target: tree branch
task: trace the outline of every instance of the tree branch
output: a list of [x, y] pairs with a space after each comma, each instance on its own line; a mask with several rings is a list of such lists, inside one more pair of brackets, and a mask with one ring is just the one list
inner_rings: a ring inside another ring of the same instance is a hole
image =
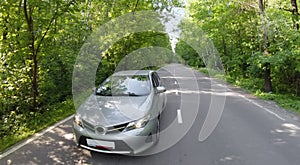
[[[27, 8], [27, 0], [24, 0], [23, 5], [24, 12], [25, 18], [27, 23], [29, 23], [29, 18]], [[19, 0], [21, 1], [23, 0]]]
[[281, 8], [278, 9], [290, 12], [293, 12], [293, 10], [284, 8], [279, 7]]
[[134, 7], [133, 12], [134, 13], [137, 8], [139, 1], [140, 0], [137, 0]]
[[[39, 52], [40, 48], [41, 45], [44, 39], [48, 33], [52, 25], [52, 24], [54, 21], [56, 19], [63, 14], [63, 12], [59, 14], [57, 10], [53, 15], [53, 16], [49, 22], [49, 23], [44, 33], [43, 33], [41, 38], [37, 46], [36, 53]], [[71, 1], [70, 1], [65, 8], [65, 9], [69, 8], [71, 4], [73, 4], [75, 0]]]

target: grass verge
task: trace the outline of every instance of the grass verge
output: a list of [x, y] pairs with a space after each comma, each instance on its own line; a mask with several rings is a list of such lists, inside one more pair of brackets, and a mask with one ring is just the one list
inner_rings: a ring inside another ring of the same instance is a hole
[[[227, 75], [226, 78], [226, 82], [235, 86], [241, 87], [241, 88], [250, 92], [254, 95], [264, 100], [270, 100], [274, 101], [281, 107], [288, 110], [295, 112], [300, 115], [300, 97], [295, 96], [287, 94], [269, 93], [262, 92], [263, 88], [264, 81], [265, 80], [256, 78], [246, 79], [242, 78], [238, 80], [236, 80], [231, 77]], [[210, 76], [209, 71], [205, 68], [197, 68], [198, 71], [205, 74]], [[225, 80], [222, 78], [217, 77], [219, 76], [211, 76], [223, 80]]]
[[290, 110], [299, 114], [300, 116], [300, 97], [295, 96], [291, 94], [270, 93], [266, 93], [262, 91], [264, 90], [263, 88], [264, 80], [262, 79], [253, 78], [251, 79], [241, 79], [238, 81], [234, 81], [233, 83], [229, 81], [231, 83], [234, 85], [238, 86], [250, 92], [254, 95], [261, 99], [266, 100], [270, 100], [274, 101], [281, 107], [285, 109]]
[[[26, 114], [17, 114], [13, 111], [8, 115], [4, 117], [1, 121], [2, 128], [0, 128], [1, 134], [0, 148], [0, 152], [3, 152], [4, 150], [26, 138], [29, 137], [35, 133], [40, 131], [67, 117], [71, 115], [75, 112], [72, 99], [69, 99], [61, 103], [53, 105], [46, 110], [43, 114], [35, 112], [36, 113], [30, 112]], [[11, 132], [6, 131], [10, 130]]]
[[300, 116], [300, 97], [292, 96], [293, 95], [278, 94], [268, 93], [260, 92], [256, 92], [255, 95], [262, 99], [267, 100], [272, 100], [276, 102], [280, 107], [290, 110], [299, 114]]

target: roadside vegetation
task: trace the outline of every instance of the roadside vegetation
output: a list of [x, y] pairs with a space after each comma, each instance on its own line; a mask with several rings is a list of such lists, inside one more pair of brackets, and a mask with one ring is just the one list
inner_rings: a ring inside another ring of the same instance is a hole
[[[77, 56], [88, 37], [102, 25], [108, 21], [127, 13], [145, 10], [161, 11], [165, 9], [172, 12], [172, 7], [181, 6], [180, 1], [154, 0], [149, 1], [129, 0], [108, 1], [88, 0], [53, 0], [49, 1], [33, 0], [1, 0], [0, 5], [0, 124], [0, 151], [60, 120], [75, 112], [72, 97], [72, 75]], [[300, 78], [300, 56], [299, 13], [296, 0], [287, 1], [273, 0], [247, 0], [242, 2], [235, 0], [212, 0], [210, 1], [194, 1], [185, 7], [189, 12], [189, 18], [182, 20], [181, 26], [198, 25], [212, 42], [221, 58], [227, 81], [251, 91], [261, 98], [273, 100], [279, 103], [282, 107], [294, 110], [299, 112]], [[121, 39], [102, 54], [102, 60], [98, 67], [95, 83], [97, 85], [114, 71], [120, 61], [124, 59], [126, 55], [140, 48], [153, 47], [161, 47], [171, 50], [170, 38], [167, 34], [150, 31], [130, 34]], [[170, 63], [178, 60], [192, 67], [199, 68], [205, 67], [203, 60], [195, 50], [179, 39], [176, 48], [176, 52], [180, 57], [165, 56], [165, 59], [157, 58], [150, 60], [159, 63]], [[132, 64], [141, 64], [141, 62], [133, 58]], [[156, 22], [160, 23], [161, 18], [157, 18]], [[81, 91], [85, 94], [88, 91]]]
[[[124, 14], [139, 11], [147, 10], [158, 11], [168, 7], [168, 10], [172, 10], [167, 5], [175, 6], [179, 4], [175, 1], [169, 3], [163, 0], [142, 1], [132, 0], [105, 1], [91, 0], [53, 0], [49, 1], [39, 0], [17, 0], [13, 1], [3, 0], [0, 3], [0, 120], [0, 152], [21, 140], [70, 115], [75, 112], [72, 97], [72, 78], [74, 66], [77, 56], [85, 42], [93, 32], [97, 31], [100, 26], [107, 22]], [[120, 61], [128, 54], [137, 49], [147, 47], [163, 47], [167, 49], [171, 48], [168, 35], [154, 32], [150, 31], [133, 34], [129, 34], [121, 39], [102, 54], [102, 60], [98, 67], [95, 85], [97, 85], [114, 71]], [[82, 91], [82, 95], [91, 95], [92, 89]], [[150, 59], [154, 62], [156, 61], [163, 62], [162, 59]], [[138, 61], [130, 61], [133, 63], [142, 63]], [[161, 23], [159, 18], [154, 22]], [[167, 61], [170, 59], [163, 59]]]
[[[193, 1], [189, 6], [189, 19], [184, 20], [181, 26], [187, 26], [187, 22], [192, 22], [202, 29], [207, 36], [212, 40], [218, 53], [214, 52], [221, 57], [223, 67], [221, 68], [225, 73], [226, 76], [219, 77], [234, 85], [239, 86], [251, 92], [262, 99], [273, 100], [284, 108], [300, 113], [300, 46], [299, 15], [297, 0], [285, 1], [273, 0], [269, 1], [261, 0], [257, 1], [249, 0], [244, 1], [226, 0], [216, 0], [214, 1]], [[185, 61], [187, 65], [197, 68], [202, 72], [207, 74], [208, 70], [198, 52], [194, 50], [184, 42], [180, 41], [176, 47], [176, 51]]]
[[251, 80], [253, 79], [244, 79], [237, 81], [230, 81], [230, 78], [227, 78], [228, 82], [235, 85], [247, 90], [256, 96], [262, 99], [275, 101], [277, 104], [283, 108], [297, 112], [300, 116], [300, 97], [293, 94], [282, 93], [278, 92], [264, 92], [263, 87], [263, 80], [261, 79]]
[[262, 99], [267, 100], [271, 100], [277, 103], [280, 107], [296, 112], [300, 115], [300, 97], [293, 94], [282, 93], [278, 92], [264, 92], [263, 87], [263, 80], [261, 79], [254, 79], [256, 80], [250, 79], [233, 80], [229, 77], [227, 77], [228, 82], [232, 84], [240, 87], [250, 92], [254, 95]]
[[63, 119], [71, 115], [75, 112], [73, 101], [70, 99], [66, 99], [65, 101], [53, 105], [48, 107], [43, 113], [39, 112], [18, 113], [14, 111], [11, 111], [10, 114], [4, 115], [2, 116], [2, 120], [0, 120], [0, 135], [1, 139], [0, 144], [0, 152], [7, 148], [16, 143], [30, 136]]
[[217, 74], [211, 76], [207, 68], [198, 68], [194, 67], [194, 69], [208, 76], [214, 77], [226, 82], [232, 85], [237, 86], [251, 93], [259, 98], [266, 100], [271, 100], [275, 102], [281, 107], [291, 111], [294, 112], [298, 113], [300, 116], [300, 97], [294, 95], [283, 93], [264, 92], [263, 87], [263, 79], [255, 79], [257, 80], [251, 79], [243, 79], [237, 80], [227, 75], [228, 76], [221, 76]]

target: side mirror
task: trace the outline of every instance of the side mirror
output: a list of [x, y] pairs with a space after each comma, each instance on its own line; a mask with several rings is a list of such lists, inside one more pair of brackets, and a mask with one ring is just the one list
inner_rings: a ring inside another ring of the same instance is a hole
[[166, 88], [162, 86], [158, 86], [157, 88], [156, 86], [156, 93], [155, 91], [156, 94], [165, 92], [166, 90]]
[[102, 90], [101, 89], [101, 88], [96, 87], [94, 90], [94, 94], [96, 95], [100, 95]]

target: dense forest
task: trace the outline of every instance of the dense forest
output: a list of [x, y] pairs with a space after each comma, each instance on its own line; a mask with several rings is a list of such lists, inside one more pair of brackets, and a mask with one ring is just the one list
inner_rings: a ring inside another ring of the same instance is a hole
[[[248, 87], [263, 92], [270, 92], [284, 94], [295, 97], [300, 95], [300, 41], [298, 1], [294, 0], [289, 1], [275, 0], [246, 0], [242, 1], [230, 0], [192, 1], [188, 3], [181, 1], [153, 0], [64, 0], [1, 0], [0, 5], [0, 99], [0, 132], [1, 144], [6, 142], [4, 137], [9, 137], [7, 141], [11, 140], [11, 136], [28, 132], [32, 133], [36, 131], [36, 127], [32, 127], [60, 115], [72, 114], [74, 110], [72, 100], [72, 79], [74, 66], [77, 57], [82, 47], [92, 33], [96, 31], [100, 26], [113, 19], [126, 14], [144, 10], [159, 12], [164, 10], [171, 12], [173, 7], [181, 7], [186, 9], [186, 17], [179, 26], [188, 26], [191, 22], [196, 25], [211, 39], [221, 58], [228, 80], [239, 85], [243, 83]], [[114, 44], [102, 54], [102, 59], [97, 70], [96, 84], [98, 84], [115, 70], [119, 62], [132, 52], [143, 47], [161, 47], [172, 50], [168, 34], [151, 31], [133, 34], [129, 34]], [[179, 38], [175, 51], [190, 67], [201, 68], [205, 67], [205, 62], [193, 48]], [[170, 57], [163, 62], [174, 62]], [[163, 26], [163, 21], [157, 17], [157, 21]], [[156, 58], [152, 60], [158, 61], [162, 59]], [[135, 56], [142, 56], [138, 52]], [[133, 57], [130, 62], [135, 62]], [[65, 104], [69, 104], [61, 110]]]
[[[160, 11], [178, 2], [171, 2], [156, 0], [152, 1], [132, 0], [105, 1], [87, 0], [5, 0], [0, 2], [0, 83], [1, 86], [0, 91], [0, 138], [2, 139], [0, 143], [0, 150], [15, 142], [41, 129], [46, 125], [54, 122], [68, 115], [74, 113], [74, 109], [72, 99], [72, 77], [74, 65], [77, 57], [82, 47], [91, 34], [96, 31], [100, 26], [113, 19], [125, 14], [143, 10]], [[102, 54], [102, 59], [97, 71], [96, 85], [113, 72], [120, 60], [129, 53], [140, 48], [154, 46], [170, 48], [170, 42], [167, 34], [148, 31], [143, 33], [129, 34], [117, 42]], [[158, 17], [156, 21], [164, 27]]]
[[[213, 1], [195, 1], [188, 6], [190, 18], [184, 21], [192, 21], [200, 27], [209, 37], [213, 42], [218, 51], [223, 63], [223, 66], [229, 81], [250, 81], [248, 87], [265, 92], [284, 93], [299, 96], [300, 88], [300, 47], [299, 12], [296, 0], [287, 1], [277, 0], [260, 0], [256, 1], [250, 0], [239, 1], [231, 0], [217, 0]], [[179, 42], [177, 46], [177, 52], [182, 54], [188, 64], [197, 67], [205, 67], [203, 63], [193, 59], [199, 58], [196, 52], [183, 42]]]

